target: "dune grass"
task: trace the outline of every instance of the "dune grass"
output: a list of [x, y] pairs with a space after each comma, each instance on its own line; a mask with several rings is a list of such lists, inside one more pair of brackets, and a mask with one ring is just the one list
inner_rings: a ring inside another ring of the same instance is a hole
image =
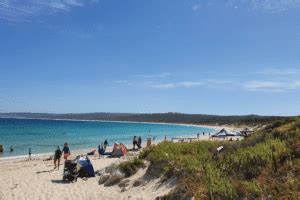
[[[243, 198], [254, 199], [263, 197], [267, 197], [289, 199], [295, 199], [300, 196], [300, 139], [300, 118], [294, 118], [283, 121], [280, 121], [268, 126], [242, 141], [234, 142], [203, 141], [187, 143], [180, 143], [164, 142], [146, 149], [140, 154], [139, 159], [144, 159], [150, 162], [149, 172], [153, 168], [156, 173], [163, 177], [168, 178], [175, 176], [177, 177], [177, 188], [171, 193], [161, 199], [182, 199], [194, 197], [197, 199], [238, 199]], [[221, 152], [217, 152], [216, 149], [220, 145], [225, 146]]]

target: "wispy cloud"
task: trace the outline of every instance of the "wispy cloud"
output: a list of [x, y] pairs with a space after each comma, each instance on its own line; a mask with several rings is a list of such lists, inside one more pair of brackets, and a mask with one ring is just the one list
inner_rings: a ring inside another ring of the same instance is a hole
[[244, 84], [244, 87], [249, 90], [254, 91], [269, 91], [273, 92], [274, 91], [281, 92], [285, 91], [290, 90], [300, 89], [300, 80], [289, 81], [285, 82], [281, 81], [259, 81], [255, 80], [257, 81], [249, 81]]
[[[224, 6], [228, 6], [236, 9], [240, 8], [244, 8], [250, 11], [258, 11], [274, 13], [280, 13], [292, 8], [300, 7], [300, 0], [227, 0]], [[220, 5], [220, 2], [215, 0], [206, 0], [200, 1], [198, 0], [192, 7], [193, 10], [196, 11], [204, 7], [204, 8], [209, 6], [216, 5]]]
[[300, 75], [300, 69], [296, 68], [285, 68], [287, 69], [281, 68], [268, 68], [270, 69], [265, 69], [261, 71], [258, 72], [258, 74], [266, 75], [271, 76], [275, 75], [276, 76], [286, 76], [284, 77], [288, 76], [295, 75]]
[[167, 72], [163, 72], [165, 73], [151, 74], [139, 74], [132, 76], [135, 78], [152, 78], [150, 79], [157, 78], [165, 78], [171, 76], [171, 73]]
[[242, 90], [254, 92], [256, 91], [275, 92], [282, 92], [296, 90], [300, 90], [300, 77], [299, 79], [300, 72], [300, 68], [266, 68], [259, 71], [255, 72], [249, 77], [242, 76], [224, 77], [218, 79], [209, 77], [200, 79], [186, 80], [181, 80], [180, 76], [168, 73], [146, 74], [135, 75], [131, 76], [128, 80], [118, 80], [114, 83], [120, 84], [146, 88], [160, 89], [161, 90], [176, 89], [183, 88], [181, 89], [196, 88], [212, 89], [223, 90]]
[[230, 5], [240, 7], [245, 7], [252, 10], [270, 12], [282, 12], [287, 10], [288, 9], [300, 6], [300, 1], [298, 0], [229, 0], [228, 3]]
[[163, 89], [180, 88], [180, 87], [185, 88], [197, 87], [205, 85], [205, 83], [203, 82], [187, 81], [183, 82], [178, 82], [170, 83], [156, 84], [151, 86], [152, 88]]
[[65, 12], [70, 10], [75, 7], [81, 7], [88, 3], [97, 3], [99, 0], [1, 0], [0, 5], [0, 19], [12, 22], [22, 22], [31, 21], [34, 16], [36, 16], [58, 12]]
[[181, 81], [177, 82], [165, 83], [154, 84], [149, 87], [160, 89], [164, 89], [181, 88], [193, 88], [197, 87], [216, 88], [214, 89], [219, 88], [232, 87], [234, 84], [234, 82], [229, 80], [222, 80], [208, 79], [204, 79], [206, 80], [192, 81]]

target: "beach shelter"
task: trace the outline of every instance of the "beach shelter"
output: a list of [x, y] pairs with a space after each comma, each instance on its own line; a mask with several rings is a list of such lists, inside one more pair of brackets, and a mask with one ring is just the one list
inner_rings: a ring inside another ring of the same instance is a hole
[[113, 157], [121, 157], [126, 155], [127, 153], [127, 149], [124, 144], [120, 143], [114, 143], [114, 145], [111, 155]]
[[238, 136], [236, 134], [230, 131], [225, 129], [224, 127], [223, 129], [222, 129], [218, 132], [211, 136], [213, 137], [224, 138], [230, 136]]
[[93, 166], [91, 162], [87, 156], [82, 156], [78, 159], [79, 171], [79, 177], [95, 177], [95, 174]]
[[254, 131], [249, 129], [250, 128], [245, 128], [244, 130], [240, 131], [240, 135], [243, 136], [247, 137], [247, 136], [251, 135]]

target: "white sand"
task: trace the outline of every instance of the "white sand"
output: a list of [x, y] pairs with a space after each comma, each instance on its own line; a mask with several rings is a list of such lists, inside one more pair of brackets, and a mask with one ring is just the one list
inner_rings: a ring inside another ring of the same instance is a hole
[[[78, 200], [83, 199], [134, 199], [154, 199], [158, 196], [166, 194], [174, 187], [174, 183], [166, 183], [161, 185], [158, 179], [151, 181], [145, 185], [136, 187], [131, 186], [136, 178], [141, 178], [145, 173], [146, 169], [142, 169], [136, 174], [130, 178], [130, 184], [125, 192], [121, 192], [121, 188], [117, 185], [116, 186], [106, 187], [98, 184], [99, 176], [85, 180], [79, 178], [77, 182], [73, 183], [65, 183], [62, 181], [63, 165], [61, 165], [59, 170], [53, 170], [54, 166], [52, 161], [44, 161], [40, 158], [38, 159], [29, 161], [21, 160], [6, 160], [0, 162], [0, 199], [2, 200], [16, 199], [20, 200], [25, 199], [57, 199], [61, 200], [66, 199], [74, 199]], [[90, 157], [95, 170], [100, 170], [108, 166], [113, 163], [118, 163], [126, 160], [123, 158], [104, 158]]]
[[[55, 199], [63, 200], [74, 199], [78, 200], [83, 199], [87, 200], [90, 199], [112, 200], [127, 199], [154, 199], [159, 196], [167, 194], [175, 187], [175, 180], [171, 180], [163, 184], [162, 185], [159, 179], [151, 180], [145, 184], [137, 187], [133, 187], [134, 181], [140, 178], [142, 178], [146, 171], [146, 169], [141, 169], [133, 176], [129, 178], [130, 182], [126, 192], [121, 192], [121, 188], [117, 185], [116, 186], [106, 187], [98, 184], [99, 176], [85, 180], [79, 178], [77, 182], [73, 183], [66, 183], [62, 181], [63, 171], [63, 158], [61, 161], [61, 165], [59, 170], [53, 170], [54, 166], [53, 161], [43, 161], [44, 157], [33, 158], [36, 160], [26, 161], [23, 157], [16, 159], [4, 159], [0, 160], [0, 200], [4, 200], [17, 199], [15, 200], [30, 199], [32, 200], [37, 199], [41, 200], [46, 199]], [[100, 170], [114, 163], [119, 163], [127, 160], [123, 158], [100, 158], [92, 156], [91, 160], [95, 170]], [[207, 140], [211, 139], [207, 135], [199, 137], [199, 140]], [[212, 127], [210, 128], [221, 129], [221, 127]]]

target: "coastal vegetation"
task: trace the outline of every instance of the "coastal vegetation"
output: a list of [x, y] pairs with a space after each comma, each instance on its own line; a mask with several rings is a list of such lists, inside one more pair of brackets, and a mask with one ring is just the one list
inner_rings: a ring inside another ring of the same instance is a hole
[[[240, 199], [244, 198], [251, 199], [263, 198], [268, 199], [297, 199], [300, 195], [300, 118], [296, 117], [275, 122], [257, 131], [251, 136], [242, 141], [228, 142], [230, 141], [202, 141], [187, 143], [175, 143], [166, 141], [150, 147], [143, 150], [139, 156], [135, 160], [124, 163], [120, 166], [128, 176], [132, 175], [141, 164], [145, 161], [151, 163], [146, 173], [154, 177], [161, 177], [162, 181], [176, 177], [177, 181], [176, 187], [172, 192], [158, 199], [189, 199], [193, 197], [196, 199]], [[223, 146], [222, 150], [217, 150], [219, 146]]]

